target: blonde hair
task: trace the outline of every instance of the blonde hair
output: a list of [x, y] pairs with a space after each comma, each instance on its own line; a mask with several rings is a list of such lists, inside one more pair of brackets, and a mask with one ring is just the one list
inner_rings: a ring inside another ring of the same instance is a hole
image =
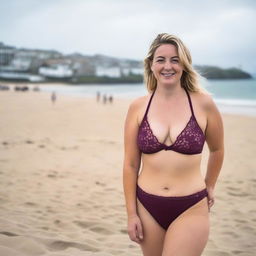
[[164, 44], [169, 44], [174, 45], [177, 49], [178, 55], [181, 63], [183, 67], [183, 73], [181, 79], [181, 86], [189, 91], [194, 92], [208, 92], [200, 86], [199, 81], [200, 76], [198, 72], [193, 68], [192, 63], [192, 59], [190, 53], [188, 49], [180, 39], [176, 36], [165, 33], [160, 33], [155, 39], [150, 46], [148, 54], [144, 60], [144, 80], [147, 86], [148, 91], [151, 92], [155, 90], [157, 86], [157, 81], [151, 69], [151, 67], [155, 52], [158, 47]]

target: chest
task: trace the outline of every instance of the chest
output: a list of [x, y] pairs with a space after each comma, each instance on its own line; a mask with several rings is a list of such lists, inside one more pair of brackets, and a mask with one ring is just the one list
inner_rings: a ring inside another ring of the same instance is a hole
[[[160, 106], [157, 108], [152, 107], [148, 113], [147, 118], [149, 124], [152, 132], [158, 139], [160, 141], [166, 144], [172, 144], [182, 132], [182, 131], [186, 129], [189, 125], [191, 121], [192, 115], [191, 109], [187, 106], [177, 104], [176, 106], [162, 107]], [[204, 132], [206, 125], [206, 117], [200, 110], [196, 110], [197, 116], [196, 120], [199, 126], [202, 130]]]

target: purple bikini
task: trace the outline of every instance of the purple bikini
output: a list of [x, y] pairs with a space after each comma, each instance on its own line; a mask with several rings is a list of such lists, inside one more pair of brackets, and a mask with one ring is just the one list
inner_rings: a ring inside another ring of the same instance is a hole
[[177, 137], [177, 138], [173, 144], [169, 146], [159, 142], [157, 138], [154, 135], [151, 129], [148, 121], [147, 116], [152, 99], [154, 95], [155, 91], [152, 94], [142, 121], [140, 125], [137, 140], [139, 149], [145, 154], [150, 154], [158, 152], [162, 150], [170, 150], [184, 154], [192, 155], [193, 154], [200, 154], [202, 151], [204, 145], [205, 139], [204, 133], [199, 126], [196, 120], [193, 109], [191, 99], [189, 93], [185, 90], [187, 94], [190, 107], [191, 111], [191, 116], [186, 126]]
[[[147, 120], [147, 116], [152, 99], [154, 95], [155, 91], [151, 95], [147, 108], [142, 121], [140, 125], [137, 140], [138, 146], [141, 152], [145, 154], [151, 154], [156, 153], [162, 150], [171, 150], [179, 153], [188, 155], [199, 154], [202, 152], [205, 140], [205, 135], [198, 124], [194, 114], [193, 108], [190, 96], [187, 90], [185, 90], [191, 110], [191, 116], [185, 127], [177, 137], [175, 141], [172, 145], [168, 146], [166, 144], [159, 142], [157, 138], [153, 133]], [[206, 188], [196, 193], [187, 196], [169, 197], [154, 195], [146, 192], [137, 185], [137, 197], [141, 203], [159, 224], [163, 228], [167, 230], [172, 221], [178, 217], [182, 213], [208, 195]]]

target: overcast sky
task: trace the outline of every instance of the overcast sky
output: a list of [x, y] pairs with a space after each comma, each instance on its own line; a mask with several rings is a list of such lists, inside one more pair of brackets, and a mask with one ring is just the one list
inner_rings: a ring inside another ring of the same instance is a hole
[[256, 73], [256, 35], [255, 31], [256, 17], [256, 0], [181, 0], [177, 1], [165, 0], [6, 0], [0, 0], [0, 41], [12, 46], [45, 49], [54, 49], [64, 53], [79, 52], [86, 55], [92, 55], [96, 53], [119, 57], [142, 60], [146, 54], [150, 44], [157, 34], [164, 32], [178, 35], [190, 49], [194, 64], [200, 64], [217, 65], [223, 67], [240, 67], [252, 73]]

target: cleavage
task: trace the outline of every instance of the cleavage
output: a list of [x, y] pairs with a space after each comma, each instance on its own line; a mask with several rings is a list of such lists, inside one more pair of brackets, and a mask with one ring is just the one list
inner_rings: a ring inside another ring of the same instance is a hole
[[[170, 146], [174, 144], [177, 139], [177, 138], [187, 126], [189, 122], [191, 117], [189, 119], [189, 117], [185, 119], [188, 121], [183, 121], [180, 125], [175, 127], [176, 128], [170, 128], [170, 125], [165, 125], [165, 126], [159, 121], [152, 122], [152, 121], [148, 119], [148, 122], [151, 130], [153, 134], [157, 139], [159, 143], [164, 144], [167, 146]], [[175, 138], [173, 135], [171, 138], [171, 134], [175, 134]]]
[[172, 140], [171, 135], [171, 129], [167, 125], [165, 126], [159, 122], [150, 122], [150, 120], [148, 120], [150, 128], [153, 134], [157, 139], [159, 143], [164, 144], [168, 146], [172, 145], [173, 144], [175, 140]]

